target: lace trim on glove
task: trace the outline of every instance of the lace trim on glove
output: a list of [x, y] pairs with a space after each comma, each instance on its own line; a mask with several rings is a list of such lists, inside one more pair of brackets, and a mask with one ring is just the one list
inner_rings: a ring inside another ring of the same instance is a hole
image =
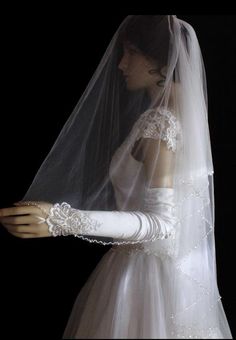
[[[145, 235], [141, 236], [139, 235], [142, 229], [142, 221], [140, 217], [138, 212], [129, 212], [135, 215], [139, 220], [140, 227], [133, 235], [129, 237], [124, 241], [119, 240], [110, 242], [106, 242], [87, 239], [86, 235], [90, 236], [94, 235], [94, 232], [103, 224], [96, 220], [91, 218], [88, 213], [77, 209], [73, 209], [68, 203], [64, 202], [62, 204], [56, 203], [50, 210], [49, 215], [45, 221], [48, 225], [50, 233], [54, 236], [62, 236], [73, 235], [92, 242], [100, 243], [106, 245], [110, 244], [114, 245], [129, 244], [134, 244], [148, 242], [152, 242], [157, 239], [162, 240], [171, 236], [173, 232], [167, 225], [167, 223], [160, 224], [158, 219], [154, 213], [147, 213], [143, 212], [139, 214], [141, 214], [146, 217], [149, 221], [149, 227]], [[135, 240], [138, 236], [139, 240]], [[114, 213], [118, 211], [114, 211]]]
[[64, 202], [61, 204], [57, 203], [50, 209], [50, 213], [46, 220], [49, 227], [49, 232], [54, 236], [59, 236], [76, 235], [80, 234], [84, 235], [91, 234], [92, 231], [96, 230], [101, 224], [95, 220], [91, 219], [88, 214], [77, 209], [73, 209], [68, 203]]

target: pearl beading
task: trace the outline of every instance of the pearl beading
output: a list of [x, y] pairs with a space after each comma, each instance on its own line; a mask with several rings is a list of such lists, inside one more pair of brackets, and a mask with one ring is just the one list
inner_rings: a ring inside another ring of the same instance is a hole
[[222, 339], [223, 337], [218, 327], [210, 327], [203, 329], [198, 326], [189, 327], [183, 326], [182, 327], [178, 327], [178, 329], [177, 330], [172, 332], [171, 334], [173, 338], [182, 339]]

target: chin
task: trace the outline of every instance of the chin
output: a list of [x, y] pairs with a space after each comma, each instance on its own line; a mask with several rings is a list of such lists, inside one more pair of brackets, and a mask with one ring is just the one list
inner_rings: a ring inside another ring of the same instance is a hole
[[126, 85], [127, 89], [127, 90], [132, 91], [137, 91], [141, 89], [142, 87], [132, 84], [128, 84]]

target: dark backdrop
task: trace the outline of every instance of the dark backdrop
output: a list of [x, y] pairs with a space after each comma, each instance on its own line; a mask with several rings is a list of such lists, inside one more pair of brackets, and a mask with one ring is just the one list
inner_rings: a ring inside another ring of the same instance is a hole
[[[3, 58], [2, 67], [4, 74], [2, 92], [1, 133], [1, 173], [0, 178], [1, 184], [0, 207], [5, 207], [22, 198], [68, 116], [74, 107], [93, 73], [117, 27], [127, 14], [93, 14], [51, 11], [28, 8], [30, 14], [18, 15], [17, 11], [8, 11], [3, 26], [2, 54]], [[1, 320], [1, 333], [9, 337], [16, 335], [34, 338], [45, 336], [60, 338], [64, 329], [74, 301], [80, 289], [108, 247], [89, 244], [72, 237], [60, 238], [46, 238], [27, 240], [19, 239], [9, 234], [0, 225], [1, 284], [0, 296]], [[209, 119], [215, 175], [216, 239], [218, 282], [223, 304], [232, 330], [235, 335], [235, 282], [233, 278], [235, 239], [234, 235], [235, 223], [234, 215], [235, 169], [235, 78], [236, 42], [235, 15], [176, 15], [187, 21], [195, 28], [201, 46], [207, 72], [209, 103]]]

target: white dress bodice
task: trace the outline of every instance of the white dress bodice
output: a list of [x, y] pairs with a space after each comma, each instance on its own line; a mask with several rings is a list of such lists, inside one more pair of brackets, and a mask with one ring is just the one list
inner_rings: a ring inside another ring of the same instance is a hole
[[[131, 152], [126, 151], [122, 145], [118, 148], [113, 156], [110, 166], [110, 175], [113, 186], [118, 210], [142, 210], [142, 198], [145, 192], [145, 173], [143, 163], [138, 161], [132, 156]], [[120, 165], [116, 170], [115, 167], [118, 163]], [[130, 183], [134, 184], [132, 188], [130, 188]], [[134, 179], [135, 175], [137, 178]]]
[[110, 164], [110, 178], [114, 189], [117, 207], [118, 210], [143, 210], [144, 199], [146, 192], [146, 177], [143, 163], [135, 159], [132, 155], [132, 148], [135, 142], [140, 138], [159, 138], [166, 141], [168, 148], [175, 152], [177, 145], [177, 137], [179, 136], [180, 128], [179, 123], [173, 113], [165, 109], [161, 109], [157, 112], [150, 109], [141, 114], [140, 116], [133, 126], [129, 134], [119, 148], [115, 151]]

